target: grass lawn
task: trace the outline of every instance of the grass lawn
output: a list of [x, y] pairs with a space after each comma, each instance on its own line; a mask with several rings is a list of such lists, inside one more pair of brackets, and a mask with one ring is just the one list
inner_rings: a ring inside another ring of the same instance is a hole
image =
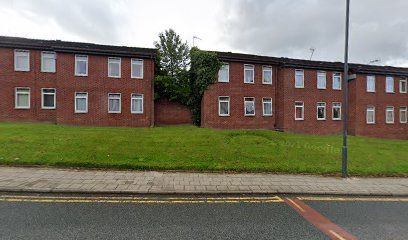
[[[69, 126], [45, 124], [11, 123], [0, 123], [0, 164], [7, 165], [38, 165], [130, 169], [173, 170], [273, 172], [292, 173], [338, 174], [341, 168], [341, 136], [318, 136], [282, 133], [268, 130], [218, 130], [199, 128], [192, 126], [162, 127], [152, 128], [117, 128]], [[408, 176], [408, 140], [389, 140], [358, 137], [349, 137], [349, 172], [353, 175], [393, 175]]]

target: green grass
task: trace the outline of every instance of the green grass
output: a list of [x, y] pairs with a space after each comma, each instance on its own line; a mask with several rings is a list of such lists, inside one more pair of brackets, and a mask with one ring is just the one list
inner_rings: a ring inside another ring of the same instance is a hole
[[[323, 136], [305, 135], [284, 133], [266, 130], [219, 130], [199, 128], [192, 126], [162, 127], [152, 128], [117, 128], [69, 126], [45, 124], [13, 123], [0, 123], [0, 164], [7, 165], [35, 165], [100, 168], [167, 170], [227, 171], [270, 172], [328, 174], [336, 174], [340, 172], [341, 166], [341, 136]], [[349, 137], [349, 173], [355, 175], [391, 175], [408, 176], [408, 140], [389, 140], [358, 137]]]

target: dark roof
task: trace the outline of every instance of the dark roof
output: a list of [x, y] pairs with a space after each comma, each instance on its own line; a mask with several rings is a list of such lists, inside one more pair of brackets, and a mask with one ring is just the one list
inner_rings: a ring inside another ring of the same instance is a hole
[[221, 61], [228, 61], [243, 62], [248, 63], [269, 64], [274, 64], [276, 65], [281, 63], [280, 58], [265, 56], [238, 53], [226, 52], [216, 52], [216, 53]]
[[16, 37], [0, 36], [0, 47], [17, 48], [31, 49], [46, 50], [50, 50], [58, 52], [75, 53], [90, 54], [101, 55], [116, 56], [131, 57], [154, 58], [156, 55], [156, 49], [150, 48], [141, 48], [121, 46], [116, 46], [96, 44], [91, 43], [73, 42], [57, 40], [46, 40], [32, 39]]

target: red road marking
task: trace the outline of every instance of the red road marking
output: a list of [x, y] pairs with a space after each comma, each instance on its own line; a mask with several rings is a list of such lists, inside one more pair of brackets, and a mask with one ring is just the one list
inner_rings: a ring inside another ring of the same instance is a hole
[[357, 240], [357, 238], [322, 215], [310, 207], [300, 200], [295, 198], [285, 198], [284, 201], [296, 211], [304, 218], [311, 223], [321, 231], [327, 235], [330, 239], [335, 240]]

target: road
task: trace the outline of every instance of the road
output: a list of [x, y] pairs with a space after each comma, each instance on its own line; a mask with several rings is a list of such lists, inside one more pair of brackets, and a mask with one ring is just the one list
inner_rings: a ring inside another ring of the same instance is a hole
[[21, 195], [0, 193], [0, 239], [339, 239], [408, 239], [408, 198], [328, 197], [278, 196], [248, 196], [208, 197], [158, 196], [154, 197], [59, 195]]

